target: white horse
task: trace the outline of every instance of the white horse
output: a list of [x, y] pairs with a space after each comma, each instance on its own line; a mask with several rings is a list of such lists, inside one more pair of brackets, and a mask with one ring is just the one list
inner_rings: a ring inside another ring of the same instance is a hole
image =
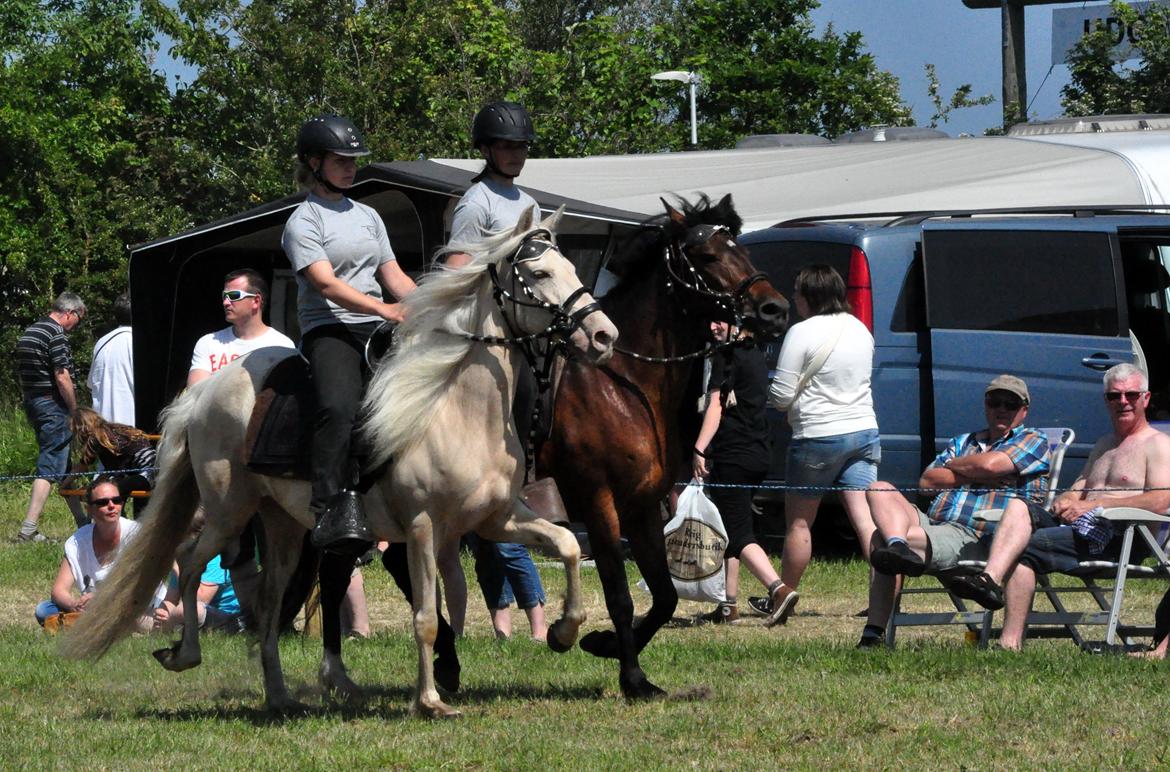
[[[372, 530], [381, 540], [406, 541], [413, 587], [413, 621], [418, 650], [418, 679], [412, 709], [428, 717], [457, 716], [436, 691], [432, 659], [436, 629], [436, 592], [435, 548], [473, 530], [488, 539], [539, 546], [558, 554], [566, 569], [567, 586], [563, 616], [549, 629], [549, 647], [562, 652], [573, 646], [584, 618], [579, 581], [580, 550], [572, 533], [538, 518], [518, 497], [525, 466], [524, 448], [511, 419], [516, 366], [525, 366], [516, 347], [501, 341], [519, 336], [556, 334], [566, 337], [573, 348], [597, 364], [610, 358], [617, 331], [583, 288], [571, 263], [556, 249], [552, 238], [559, 212], [534, 229], [529, 214], [512, 230], [487, 240], [482, 254], [465, 267], [430, 274], [406, 300], [406, 320], [395, 331], [394, 355], [377, 367], [363, 404], [364, 431], [374, 450], [372, 467], [391, 462], [363, 500]], [[257, 613], [267, 707], [278, 712], [302, 709], [284, 685], [277, 642], [280, 601], [313, 520], [308, 510], [310, 484], [255, 474], [245, 467], [244, 433], [264, 376], [289, 353], [267, 348], [248, 355], [184, 393], [165, 411], [159, 451], [160, 476], [140, 532], [125, 548], [92, 604], [62, 643], [66, 656], [99, 656], [127, 632], [179, 552], [185, 619], [182, 642], [155, 654], [168, 669], [182, 670], [200, 663], [195, 594], [204, 565], [239, 535], [253, 514], [260, 511], [268, 546]], [[326, 687], [353, 694], [357, 689], [345, 672], [338, 649], [335, 655], [326, 650], [319, 675]], [[205, 511], [202, 531], [185, 543], [199, 501]]]

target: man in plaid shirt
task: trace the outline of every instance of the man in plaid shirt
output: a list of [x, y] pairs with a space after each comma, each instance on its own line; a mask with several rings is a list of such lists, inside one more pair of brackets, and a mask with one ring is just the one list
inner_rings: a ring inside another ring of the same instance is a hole
[[867, 495], [876, 529], [870, 557], [875, 573], [870, 588], [868, 620], [859, 646], [878, 645], [884, 634], [884, 626], [891, 613], [897, 575], [919, 576], [928, 570], [941, 570], [955, 566], [959, 560], [986, 558], [997, 523], [981, 519], [980, 513], [986, 510], [1004, 510], [1028, 521], [1041, 513], [1050, 469], [1048, 440], [1041, 432], [1024, 427], [1030, 400], [1026, 384], [1016, 376], [1002, 374], [990, 382], [983, 397], [987, 429], [954, 437], [923, 473], [918, 487], [941, 490], [923, 514], [889, 483], [876, 482]]
[[[1052, 518], [1035, 531], [1022, 513], [1009, 509], [996, 532], [985, 572], [951, 583], [954, 593], [991, 609], [1007, 608], [999, 644], [1006, 649], [1021, 648], [1035, 587], [1035, 574], [1074, 569], [1083, 559], [1116, 559], [1120, 552], [1122, 533], [1114, 533], [1109, 521], [1099, 516], [1104, 507], [1133, 507], [1164, 514], [1170, 506], [1170, 438], [1148, 424], [1146, 413], [1150, 398], [1147, 375], [1131, 364], [1119, 364], [1104, 373], [1104, 402], [1110, 416], [1112, 431], [1097, 441], [1083, 471], [1076, 481], [1052, 503]], [[1161, 652], [1167, 649], [1163, 638]]]

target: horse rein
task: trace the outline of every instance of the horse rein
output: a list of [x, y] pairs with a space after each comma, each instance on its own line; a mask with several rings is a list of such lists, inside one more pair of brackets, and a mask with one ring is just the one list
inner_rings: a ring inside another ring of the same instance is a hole
[[[664, 263], [667, 273], [666, 284], [668, 293], [674, 294], [675, 285], [701, 298], [713, 300], [716, 305], [731, 313], [734, 327], [743, 327], [743, 316], [739, 310], [750, 288], [757, 283], [769, 279], [765, 273], [757, 272], [745, 278], [730, 292], [712, 290], [703, 277], [686, 256], [686, 250], [706, 243], [720, 233], [726, 233], [730, 239], [730, 230], [726, 226], [711, 224], [698, 224], [688, 229], [680, 245], [677, 239], [673, 239], [664, 251]], [[711, 357], [720, 352], [731, 348], [752, 345], [741, 340], [718, 342], [688, 354], [664, 357], [645, 355], [615, 346], [614, 351], [640, 361], [656, 364], [668, 364]], [[686, 267], [691, 277], [690, 282], [675, 269], [674, 262], [678, 262]]]

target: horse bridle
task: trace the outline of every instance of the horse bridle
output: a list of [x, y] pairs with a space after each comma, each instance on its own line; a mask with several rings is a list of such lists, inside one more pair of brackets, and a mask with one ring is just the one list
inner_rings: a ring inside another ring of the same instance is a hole
[[[713, 290], [686, 254], [686, 250], [703, 245], [722, 232], [731, 237], [730, 229], [722, 225], [701, 223], [690, 227], [686, 232], [680, 244], [678, 238], [673, 238], [664, 250], [664, 262], [667, 274], [666, 283], [668, 294], [679, 295], [686, 293], [705, 301], [713, 301], [716, 306], [728, 312], [731, 316], [735, 327], [743, 327], [743, 316], [740, 309], [750, 288], [759, 282], [768, 280], [767, 274], [759, 271], [745, 278], [730, 292]], [[659, 364], [666, 364], [710, 357], [721, 351], [746, 344], [740, 340], [718, 342], [691, 353], [667, 357], [659, 357], [641, 354], [614, 346], [614, 351], [641, 361]], [[690, 277], [689, 282], [675, 266], [676, 262], [684, 266]], [[688, 310], [682, 297], [683, 313]]]
[[[702, 275], [686, 255], [687, 250], [703, 245], [722, 232], [731, 238], [730, 229], [723, 225], [711, 224], [697, 224], [687, 230], [681, 243], [673, 237], [664, 251], [668, 293], [676, 291], [676, 287], [704, 300], [710, 300], [731, 314], [733, 326], [742, 327], [743, 319], [740, 309], [747, 294], [752, 286], [769, 278], [764, 272], [757, 272], [745, 278], [731, 292], [712, 290]], [[676, 263], [684, 266], [690, 277], [689, 282], [675, 267]]]
[[[538, 298], [516, 267], [520, 264], [538, 258], [550, 249], [557, 248], [550, 231], [542, 228], [530, 232], [507, 260], [511, 268], [511, 290], [504, 284], [494, 263], [487, 268], [493, 287], [493, 298], [500, 310], [509, 332], [508, 336], [491, 336], [462, 333], [466, 339], [491, 345], [513, 345], [519, 349], [536, 378], [540, 392], [549, 389], [555, 356], [550, 356], [555, 350], [567, 351], [567, 343], [572, 334], [583, 327], [584, 321], [589, 315], [601, 311], [600, 303], [593, 301], [572, 312], [572, 306], [589, 290], [582, 285], [557, 305]], [[550, 313], [552, 317], [545, 329], [534, 333], [520, 334], [515, 328], [505, 306], [506, 302], [512, 304], [514, 314], [517, 307], [540, 308]], [[548, 346], [543, 350], [536, 348], [541, 341], [548, 341]]]

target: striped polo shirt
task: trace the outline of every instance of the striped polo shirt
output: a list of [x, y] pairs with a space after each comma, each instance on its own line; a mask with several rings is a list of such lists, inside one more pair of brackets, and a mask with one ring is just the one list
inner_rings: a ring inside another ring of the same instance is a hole
[[50, 317], [44, 317], [28, 327], [18, 340], [15, 349], [15, 356], [20, 387], [25, 400], [56, 393], [55, 372], [65, 368], [72, 376], [73, 362], [64, 329]]

